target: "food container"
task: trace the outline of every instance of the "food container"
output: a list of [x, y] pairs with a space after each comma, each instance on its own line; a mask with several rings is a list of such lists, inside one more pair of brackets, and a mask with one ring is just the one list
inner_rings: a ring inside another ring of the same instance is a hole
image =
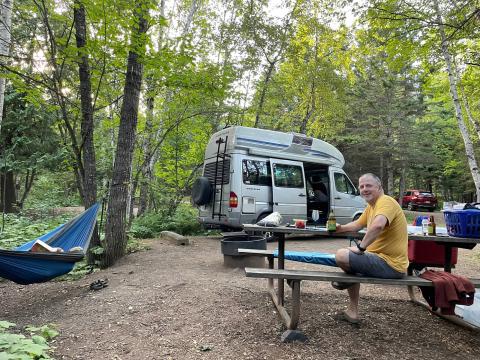
[[302, 219], [294, 219], [295, 225], [296, 228], [303, 229], [306, 227], [306, 220]]

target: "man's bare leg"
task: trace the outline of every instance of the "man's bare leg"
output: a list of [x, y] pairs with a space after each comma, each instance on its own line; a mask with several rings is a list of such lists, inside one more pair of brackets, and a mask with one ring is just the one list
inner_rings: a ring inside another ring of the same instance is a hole
[[[347, 316], [353, 319], [358, 319], [358, 306], [359, 300], [360, 284], [356, 283], [351, 286], [347, 289], [349, 294], [350, 302], [345, 312]], [[349, 257], [349, 249], [343, 248], [345, 249], [339, 249], [336, 254], [336, 262], [339, 267], [346, 272], [350, 272]]]

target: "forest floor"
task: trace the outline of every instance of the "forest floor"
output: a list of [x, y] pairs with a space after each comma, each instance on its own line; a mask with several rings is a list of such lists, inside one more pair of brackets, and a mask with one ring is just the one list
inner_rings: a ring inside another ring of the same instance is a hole
[[[347, 292], [333, 289], [328, 282], [304, 282], [302, 286], [302, 310], [299, 327], [309, 339], [306, 343], [281, 343], [280, 336], [285, 330], [266, 292], [266, 280], [246, 278], [242, 269], [225, 267], [220, 249], [220, 236], [213, 237], [191, 237], [192, 245], [180, 246], [165, 239], [148, 239], [150, 250], [131, 254], [121, 259], [111, 268], [93, 273], [77, 281], [59, 281], [23, 286], [6, 281], [0, 282], [0, 319], [16, 323], [19, 330], [28, 325], [56, 324], [60, 334], [51, 344], [54, 359], [176, 359], [180, 360], [199, 359], [286, 359], [480, 359], [480, 336], [475, 332], [450, 323], [409, 302], [406, 288], [365, 285], [361, 291], [361, 325], [357, 328], [334, 318], [334, 313], [347, 305]], [[324, 240], [303, 237], [287, 239], [287, 249], [334, 252], [337, 248], [347, 246], [349, 241], [341, 239]], [[480, 246], [471, 251], [460, 250], [456, 273], [478, 278], [480, 271]], [[93, 281], [106, 278], [110, 281], [108, 287], [95, 291], [88, 289]], [[287, 268], [322, 268], [318, 266], [287, 262]], [[269, 243], [268, 248], [275, 249], [278, 243]]]

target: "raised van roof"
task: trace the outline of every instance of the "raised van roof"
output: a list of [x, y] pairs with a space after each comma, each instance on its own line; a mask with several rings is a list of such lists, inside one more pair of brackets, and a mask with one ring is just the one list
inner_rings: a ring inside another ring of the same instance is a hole
[[212, 136], [205, 152], [205, 159], [209, 159], [215, 157], [218, 151], [220, 141], [220, 153], [223, 153], [225, 146], [227, 140], [226, 149], [227, 154], [233, 153], [237, 150], [245, 150], [252, 155], [269, 157], [332, 165], [342, 167], [345, 163], [344, 157], [340, 151], [332, 145], [322, 140], [295, 133], [287, 133], [276, 131], [238, 126], [234, 126], [219, 131]]

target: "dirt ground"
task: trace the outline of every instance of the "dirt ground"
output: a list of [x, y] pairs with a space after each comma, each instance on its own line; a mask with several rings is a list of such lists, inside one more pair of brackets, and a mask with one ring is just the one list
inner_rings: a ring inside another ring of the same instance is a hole
[[[57, 359], [253, 359], [438, 359], [480, 359], [480, 333], [460, 327], [431, 314], [425, 309], [409, 302], [406, 288], [368, 285], [362, 286], [361, 310], [362, 324], [358, 329], [333, 318], [334, 312], [346, 307], [347, 293], [333, 289], [328, 283], [302, 282], [302, 310], [299, 327], [309, 339], [306, 343], [282, 343], [280, 337], [284, 329], [265, 290], [266, 280], [246, 278], [242, 270], [224, 267], [219, 237], [193, 237], [193, 245], [180, 246], [163, 239], [150, 240], [151, 250], [128, 255], [111, 268], [91, 274], [81, 280], [69, 282], [51, 282], [26, 286], [17, 285], [8, 281], [0, 282], [0, 319], [16, 323], [19, 329], [27, 325], [57, 324], [60, 334], [53, 343], [53, 357]], [[316, 240], [309, 238], [287, 239], [287, 249], [334, 252], [337, 248], [348, 245], [348, 240]], [[455, 272], [472, 277], [480, 277], [480, 246], [471, 251], [460, 250], [459, 263]], [[109, 279], [109, 286], [97, 291], [90, 290], [88, 285], [97, 279]], [[288, 268], [305, 268], [313, 265], [287, 262]], [[275, 248], [277, 243], [269, 243], [268, 248]]]

